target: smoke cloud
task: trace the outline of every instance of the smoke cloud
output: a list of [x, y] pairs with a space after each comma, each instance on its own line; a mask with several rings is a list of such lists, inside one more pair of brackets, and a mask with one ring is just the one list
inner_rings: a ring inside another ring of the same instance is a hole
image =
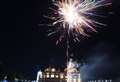
[[80, 69], [81, 75], [81, 80], [82, 78], [83, 82], [87, 82], [89, 80], [98, 80], [107, 79], [111, 79], [115, 81], [113, 82], [120, 82], [120, 77], [119, 79], [120, 73], [118, 71], [120, 68], [120, 63], [117, 62], [120, 62], [116, 59], [112, 60], [111, 59], [109, 55], [110, 54], [112, 54], [107, 52], [109, 51], [105, 44], [100, 44], [98, 45], [94, 48], [92, 52], [89, 53], [90, 56], [86, 59], [87, 61], [83, 66], [82, 65]]

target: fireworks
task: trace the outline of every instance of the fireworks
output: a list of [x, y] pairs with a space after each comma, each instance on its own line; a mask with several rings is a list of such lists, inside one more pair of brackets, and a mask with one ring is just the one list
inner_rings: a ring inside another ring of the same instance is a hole
[[96, 8], [107, 5], [111, 4], [110, 3], [106, 3], [106, 1], [104, 0], [96, 0], [98, 1], [94, 0], [54, 0], [53, 3], [55, 7], [56, 8], [50, 8], [54, 11], [54, 15], [53, 13], [52, 17], [48, 17], [54, 21], [52, 24], [52, 26], [53, 26], [60, 25], [58, 26], [57, 26], [57, 30], [53, 32], [49, 33], [49, 35], [53, 34], [60, 31], [60, 33], [62, 28], [62, 32], [61, 35], [59, 39], [59, 41], [63, 38], [66, 33], [65, 33], [63, 32], [67, 32], [68, 36], [71, 32], [73, 36], [76, 37], [78, 36], [78, 34], [85, 36], [89, 35], [87, 34], [88, 30], [92, 32], [96, 32], [96, 29], [94, 27], [97, 25], [105, 25], [103, 24], [98, 22], [93, 19], [93, 17], [91, 20], [91, 15], [92, 17], [96, 16], [100, 16], [95, 14], [94, 15], [93, 10], [95, 13]]

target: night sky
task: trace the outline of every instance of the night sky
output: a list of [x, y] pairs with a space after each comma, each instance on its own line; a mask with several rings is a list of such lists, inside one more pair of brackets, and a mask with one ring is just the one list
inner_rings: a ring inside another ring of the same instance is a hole
[[[47, 33], [48, 27], [46, 26], [41, 26], [39, 25], [41, 22], [48, 23], [49, 20], [46, 20], [43, 16], [43, 15], [48, 13], [48, 7], [53, 3], [49, 0], [18, 0], [14, 2], [2, 2], [5, 4], [2, 8], [3, 14], [1, 18], [2, 18], [3, 23], [1, 24], [0, 33], [0, 64], [6, 68], [8, 72], [19, 72], [24, 73], [29, 76], [35, 78], [38, 70], [43, 69], [49, 66], [50, 65], [57, 67], [64, 68], [65, 66], [66, 59], [65, 54], [66, 54], [65, 49], [65, 42], [63, 42], [56, 46], [55, 41], [57, 37], [47, 37], [48, 31]], [[119, 71], [115, 71], [120, 69], [120, 31], [120, 1], [118, 0], [113, 0], [113, 3], [109, 10], [110, 12], [108, 16], [104, 19], [103, 18], [103, 22], [107, 23], [108, 26], [104, 28], [98, 29], [99, 33], [95, 33], [90, 37], [88, 37], [82, 38], [81, 42], [73, 43], [71, 45], [71, 52], [73, 52], [76, 59], [81, 62], [93, 62], [89, 59], [96, 58], [94, 57], [100, 58], [104, 56], [107, 60], [105, 59], [107, 63], [107, 64], [102, 65], [107, 67], [102, 70], [107, 69], [108, 66], [105, 65], [111, 64], [110, 65], [110, 69], [106, 71], [111, 73], [110, 74], [111, 78], [120, 77], [120, 75]], [[15, 23], [14, 20], [14, 16], [15, 18]]]

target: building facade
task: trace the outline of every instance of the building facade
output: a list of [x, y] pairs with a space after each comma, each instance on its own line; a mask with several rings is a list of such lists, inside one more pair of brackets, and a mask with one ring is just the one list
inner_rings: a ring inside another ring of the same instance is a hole
[[38, 74], [37, 78], [37, 82], [41, 82], [39, 81], [44, 82], [81, 82], [80, 74], [79, 67], [78, 63], [74, 61], [73, 62], [71, 58], [70, 60], [67, 64], [67, 69], [66, 67], [62, 73], [60, 70], [56, 70], [55, 68], [51, 68], [51, 67], [45, 69], [43, 72], [39, 71]]
[[48, 67], [50, 68], [46, 68], [43, 72], [38, 72], [39, 74], [37, 76], [37, 82], [66, 82], [66, 76], [65, 72], [61, 72], [60, 70], [56, 70], [55, 68]]

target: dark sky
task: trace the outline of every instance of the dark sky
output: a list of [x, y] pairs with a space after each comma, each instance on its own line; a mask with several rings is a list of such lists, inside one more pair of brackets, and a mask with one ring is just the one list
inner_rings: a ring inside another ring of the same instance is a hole
[[[64, 42], [57, 46], [56, 47], [55, 40], [53, 40], [57, 37], [53, 37], [51, 38], [47, 37], [47, 33], [48, 27], [46, 26], [39, 26], [40, 22], [45, 20], [43, 16], [45, 14], [46, 14], [51, 3], [51, 1], [49, 0], [18, 0], [14, 2], [3, 2], [5, 5], [2, 6], [2, 10], [3, 12], [1, 16], [3, 23], [1, 24], [0, 33], [0, 62], [10, 71], [19, 72], [23, 72], [27, 74], [30, 74], [30, 76], [36, 75], [36, 73], [39, 69], [47, 67], [50, 63], [57, 67], [58, 66], [62, 68], [65, 64], [65, 44]], [[98, 33], [92, 34], [94, 35], [88, 38], [83, 38], [81, 42], [75, 43], [72, 44], [71, 50], [79, 61], [87, 61], [87, 57], [88, 59], [94, 51], [94, 49], [98, 49], [97, 51], [98, 53], [102, 52], [109, 53], [108, 57], [109, 57], [111, 61], [111, 65], [115, 60], [120, 63], [119, 57], [120, 59], [120, 36], [119, 38], [120, 32], [120, 5], [120, 1], [118, 0], [114, 0], [111, 9], [112, 13], [108, 15], [108, 17], [104, 20], [108, 25], [107, 27], [100, 29]], [[99, 44], [100, 46], [102, 44], [103, 46], [99, 48]], [[16, 20], [15, 21], [14, 23], [14, 16]], [[46, 20], [47, 24], [49, 20]], [[113, 70], [116, 68], [112, 69]]]

